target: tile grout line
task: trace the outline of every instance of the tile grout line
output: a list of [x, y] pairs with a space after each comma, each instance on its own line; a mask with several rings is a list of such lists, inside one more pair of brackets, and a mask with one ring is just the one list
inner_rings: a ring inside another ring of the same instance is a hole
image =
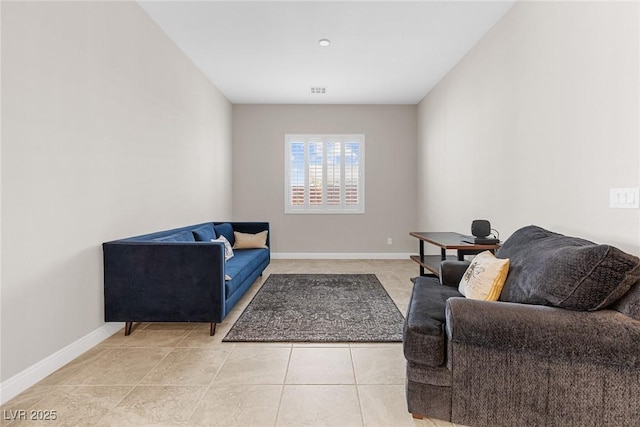
[[354, 378], [354, 384], [360, 413], [361, 421], [361, 425], [365, 427], [365, 421], [362, 403], [360, 394], [359, 385], [356, 373], [356, 368], [351, 345], [349, 345], [349, 351], [351, 362]]
[[[73, 375], [71, 377], [59, 384], [39, 384], [44, 380], [66, 366], [74, 362], [77, 358], [71, 361], [67, 364], [55, 371], [51, 374], [32, 386], [27, 390], [32, 390], [39, 387], [50, 387], [54, 388], [63, 387], [78, 387], [78, 384], [69, 384], [69, 382], [86, 370], [95, 363], [108, 355], [114, 348], [108, 348], [106, 352], [101, 356], [93, 362], [80, 371]], [[47, 397], [44, 395], [38, 399], [25, 409], [32, 409], [45, 399]], [[3, 410], [15, 399], [24, 393], [24, 392], [16, 396], [12, 399], [5, 403], [2, 407]], [[5, 425], [13, 424], [15, 422], [11, 420], [11, 423]]]
[[[50, 387], [74, 387], [73, 391], [76, 390], [80, 387], [85, 386], [81, 384], [69, 384], [73, 379], [79, 376], [86, 371], [93, 365], [104, 358], [106, 358], [109, 354], [113, 352], [116, 347], [105, 347], [106, 349], [105, 354], [99, 357], [92, 363], [91, 363], [83, 369], [65, 381], [61, 384], [53, 385]], [[45, 400], [44, 396], [39, 399], [32, 405], [27, 409], [31, 409], [40, 403]], [[97, 419], [96, 425], [107, 414], [114, 408], [110, 408], [109, 411], [98, 420]], [[133, 388], [133, 387], [126, 393], [128, 394]], [[43, 387], [47, 387], [44, 384]], [[92, 385], [85, 385], [90, 386]]]
[[[79, 372], [62, 384], [66, 386], [69, 386], [68, 382], [72, 381], [75, 377], [79, 376], [86, 371], [93, 365], [104, 358], [106, 358], [109, 354], [114, 352], [115, 347], [109, 348], [107, 346], [107, 351], [104, 352], [106, 353], [97, 359], [97, 360], [90, 364], [84, 369]], [[94, 425], [97, 425], [106, 415], [112, 411], [112, 409], [116, 407], [119, 402], [115, 403], [103, 416], [98, 419]], [[123, 397], [123, 398], [127, 396], [134, 388], [132, 385], [130, 389]], [[74, 390], [77, 390], [78, 387], [82, 387], [83, 385], [74, 384]], [[106, 385], [100, 385], [104, 387]]]
[[210, 390], [216, 378], [221, 371], [224, 365], [227, 361], [233, 351], [237, 347], [234, 342], [224, 360], [215, 374], [207, 386], [204, 392], [185, 421], [188, 423], [191, 419], [200, 405], [204, 398]]
[[[106, 413], [93, 425], [99, 425], [102, 420], [107, 416], [112, 413], [114, 409], [118, 407], [122, 401], [128, 397], [132, 392], [134, 390], [140, 385], [144, 378], [146, 378], [149, 374], [154, 369], [164, 360], [165, 360], [172, 351], [177, 348], [177, 343], [176, 346], [170, 347], [155, 347], [158, 348], [167, 348], [171, 349], [167, 354], [158, 361], [135, 385], [131, 386], [131, 389]], [[139, 347], [127, 347], [122, 345], [118, 347], [125, 349], [129, 348], [141, 348]]]
[[[79, 376], [86, 371], [92, 366], [107, 356], [114, 351], [114, 348], [110, 348], [106, 347], [105, 346], [106, 350], [102, 356], [98, 357], [95, 361], [91, 363], [83, 369], [78, 372], [74, 375], [73, 375], [61, 384], [58, 385], [75, 385], [73, 384], [69, 384], [73, 379]], [[74, 361], [72, 361], [68, 363], [72, 363]], [[76, 386], [79, 384], [75, 384]]]
[[283, 380], [282, 385], [280, 396], [278, 403], [275, 420], [274, 421], [274, 427], [277, 427], [280, 416], [280, 413], [282, 405], [286, 383], [286, 381], [288, 374], [291, 362], [293, 350], [293, 344], [292, 344], [289, 351], [289, 356], [285, 373]]

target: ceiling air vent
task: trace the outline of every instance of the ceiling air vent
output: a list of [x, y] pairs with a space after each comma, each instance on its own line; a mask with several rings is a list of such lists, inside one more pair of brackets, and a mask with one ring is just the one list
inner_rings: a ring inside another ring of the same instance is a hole
[[311, 94], [325, 94], [326, 92], [326, 87], [311, 87]]

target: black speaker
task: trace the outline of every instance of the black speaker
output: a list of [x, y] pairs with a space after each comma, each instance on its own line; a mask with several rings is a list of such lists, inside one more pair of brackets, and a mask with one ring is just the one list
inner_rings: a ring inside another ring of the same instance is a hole
[[472, 235], [480, 238], [484, 238], [488, 236], [491, 232], [491, 226], [489, 220], [473, 220], [471, 226], [471, 231]]

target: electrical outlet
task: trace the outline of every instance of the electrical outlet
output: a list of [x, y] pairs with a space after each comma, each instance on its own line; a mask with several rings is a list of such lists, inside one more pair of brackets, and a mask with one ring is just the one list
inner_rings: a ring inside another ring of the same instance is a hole
[[636, 209], [640, 207], [639, 198], [639, 188], [611, 188], [610, 191], [610, 208], [627, 208]]
[[387, 245], [392, 245], [393, 243], [392, 238], [390, 237], [388, 238], [387, 239]]

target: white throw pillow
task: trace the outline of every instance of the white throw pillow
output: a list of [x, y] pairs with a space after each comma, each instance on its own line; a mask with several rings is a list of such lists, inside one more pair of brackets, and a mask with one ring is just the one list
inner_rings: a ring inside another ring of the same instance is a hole
[[233, 248], [232, 247], [230, 243], [225, 237], [221, 235], [221, 236], [216, 239], [212, 239], [211, 241], [213, 242], [218, 241], [223, 242], [225, 250], [225, 261], [227, 261], [234, 256]]

